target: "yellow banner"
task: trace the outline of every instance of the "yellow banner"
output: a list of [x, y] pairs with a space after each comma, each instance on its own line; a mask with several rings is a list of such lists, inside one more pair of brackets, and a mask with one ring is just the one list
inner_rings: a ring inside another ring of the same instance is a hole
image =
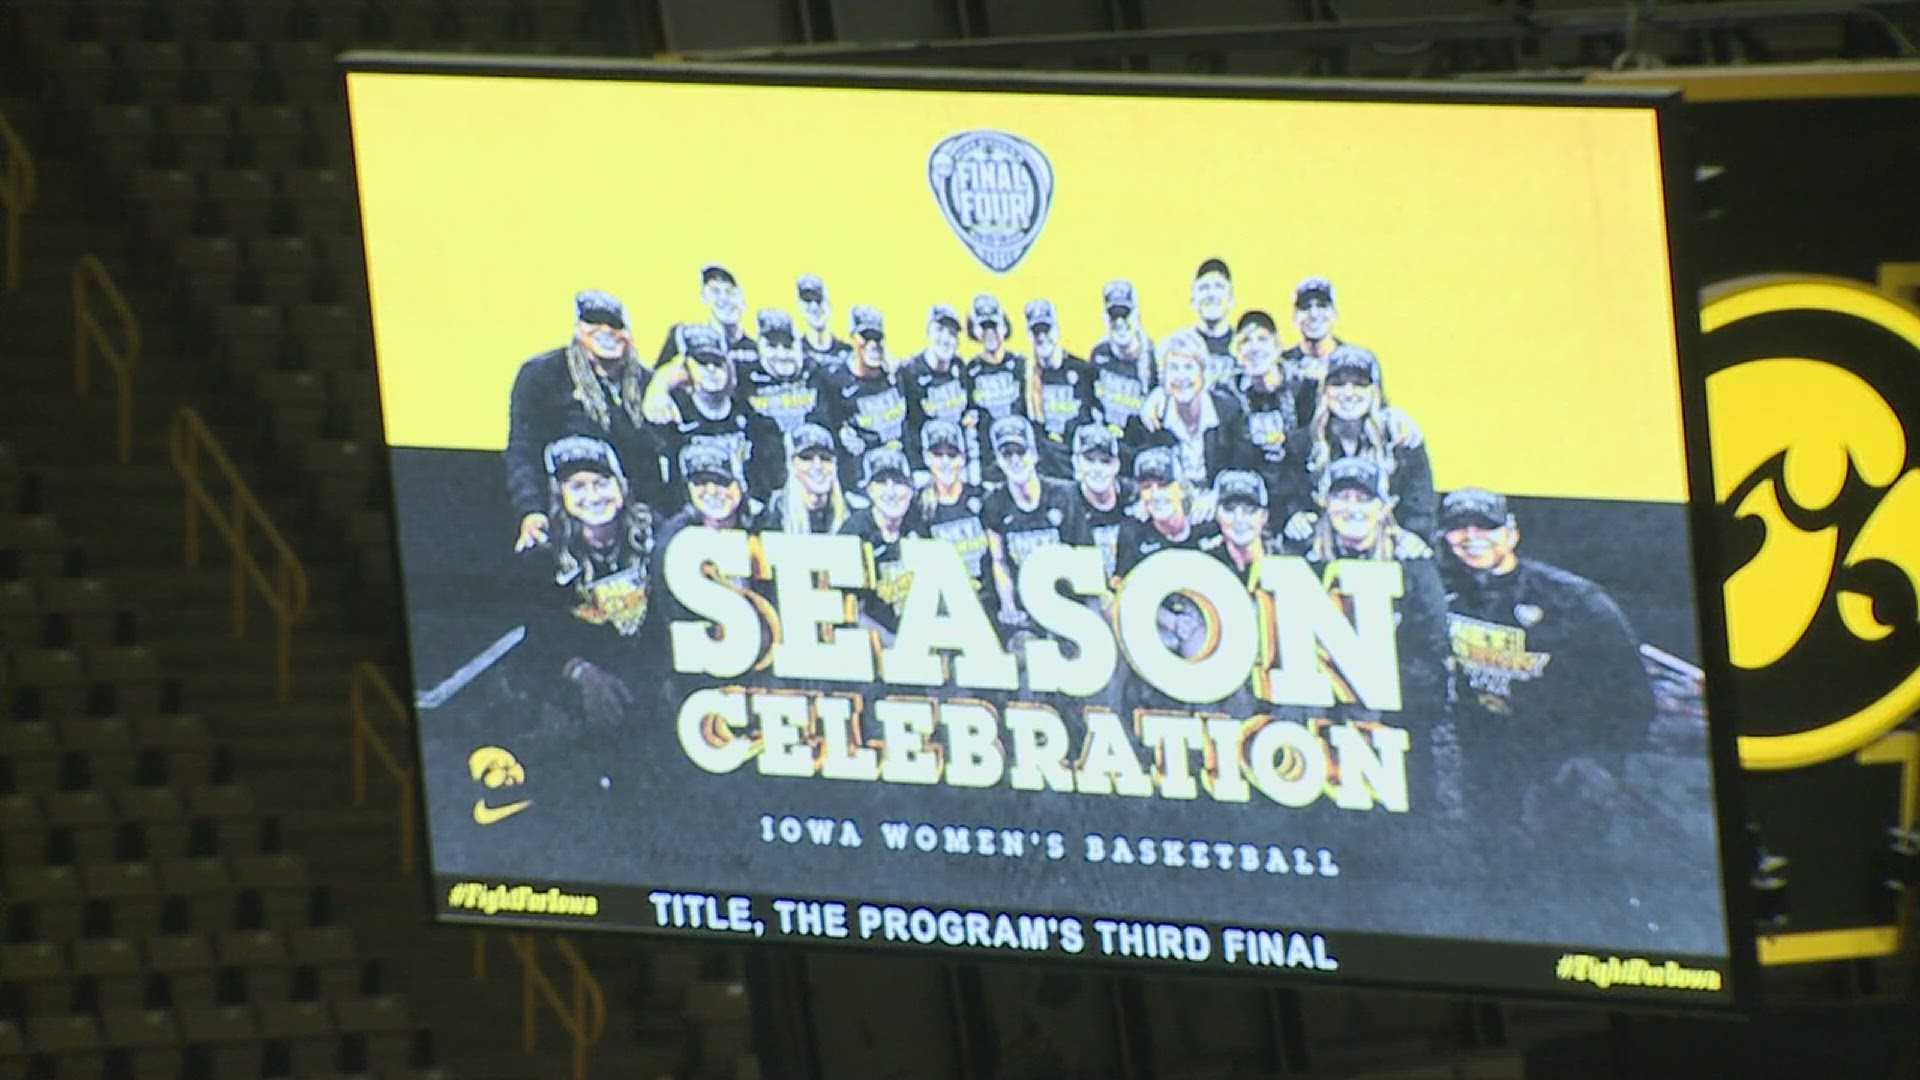
[[[1329, 277], [1337, 289], [1339, 336], [1378, 354], [1391, 400], [1424, 428], [1439, 489], [1474, 484], [1516, 494], [1679, 502], [1687, 496], [1657, 131], [1651, 111], [1611, 108], [1358, 103], [744, 86], [435, 75], [351, 74], [349, 83], [387, 434], [392, 445], [496, 450], [505, 444], [509, 388], [520, 363], [569, 340], [576, 290], [602, 288], [625, 300], [642, 353], [650, 356], [675, 322], [703, 320], [699, 267], [718, 262], [737, 275], [749, 307], [796, 309], [795, 278], [816, 273], [826, 281], [839, 337], [855, 303], [883, 311], [892, 352], [921, 349], [928, 306], [942, 301], [965, 313], [975, 293], [995, 293], [1015, 324], [1014, 350], [1029, 351], [1020, 307], [1035, 297], [1057, 304], [1064, 343], [1083, 356], [1104, 332], [1101, 284], [1120, 277], [1136, 284], [1144, 327], [1156, 340], [1195, 321], [1189, 294], [1196, 266], [1211, 256], [1231, 264], [1236, 314], [1256, 306], [1273, 313], [1290, 345], [1293, 286], [1309, 274]], [[1026, 256], [1004, 275], [985, 268], [943, 218], [928, 180], [928, 155], [946, 136], [982, 128], [1019, 135], [1046, 155], [1054, 181], [1050, 212]]]

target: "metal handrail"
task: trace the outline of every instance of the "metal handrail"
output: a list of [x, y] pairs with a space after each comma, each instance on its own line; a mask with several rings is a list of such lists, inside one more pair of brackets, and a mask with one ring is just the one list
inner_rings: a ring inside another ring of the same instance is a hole
[[[586, 1080], [586, 1052], [604, 1036], [606, 1023], [605, 991], [568, 938], [554, 934], [549, 940], [573, 973], [570, 1000], [562, 995], [539, 962], [538, 937], [533, 933], [504, 933], [506, 944], [522, 962], [523, 1050], [530, 1052], [537, 1048], [538, 1003], [545, 1001], [573, 1041], [572, 1080]], [[474, 976], [477, 981], [487, 977], [485, 933], [474, 934]]]
[[[121, 464], [129, 463], [131, 455], [132, 380], [142, 352], [142, 334], [136, 315], [103, 265], [95, 256], [87, 255], [75, 265], [72, 282], [72, 297], [75, 316], [75, 357], [74, 380], [76, 394], [84, 396], [90, 391], [91, 345], [99, 350], [116, 377], [117, 419], [117, 449]], [[104, 295], [124, 334], [124, 344], [117, 344], [90, 306], [90, 297], [95, 289]]]
[[[309, 600], [308, 574], [198, 412], [183, 407], [176, 415], [169, 431], [169, 448], [174, 465], [185, 486], [185, 565], [197, 567], [200, 547], [199, 525], [202, 514], [228, 541], [232, 557], [232, 599], [235, 637], [245, 636], [247, 607], [247, 582], [251, 582], [277, 620], [278, 698], [286, 701], [290, 695], [292, 626], [304, 616]], [[223, 510], [221, 503], [201, 480], [201, 456], [211, 461], [226, 482], [228, 508]], [[250, 528], [258, 531], [273, 551], [275, 565], [271, 578], [256, 559], [248, 542]]]
[[404, 730], [412, 727], [412, 715], [382, 671], [373, 662], [361, 661], [352, 670], [349, 687], [350, 748], [353, 797], [355, 806], [364, 806], [367, 798], [367, 756], [370, 748], [397, 786], [399, 798], [399, 866], [402, 874], [412, 874], [414, 866], [415, 800], [413, 775], [401, 762], [381, 732], [369, 717], [366, 698], [369, 687], [385, 704], [388, 713]]
[[20, 226], [22, 217], [37, 201], [37, 168], [23, 138], [4, 114], [0, 112], [0, 144], [4, 144], [6, 155], [4, 169], [0, 171], [0, 208], [4, 208], [4, 253], [0, 253], [0, 283], [10, 292], [18, 289], [20, 282]]

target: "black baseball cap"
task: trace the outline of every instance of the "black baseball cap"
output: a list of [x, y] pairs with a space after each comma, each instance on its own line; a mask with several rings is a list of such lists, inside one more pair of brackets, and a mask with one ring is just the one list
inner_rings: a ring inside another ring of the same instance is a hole
[[866, 305], [857, 305], [852, 308], [849, 316], [851, 329], [855, 336], [884, 337], [884, 323], [882, 315], [876, 308]]
[[1506, 498], [1502, 495], [1483, 488], [1465, 488], [1450, 493], [1442, 499], [1440, 507], [1440, 527], [1444, 531], [1475, 525], [1491, 529], [1507, 525], [1512, 519]]
[[821, 278], [813, 274], [805, 274], [798, 278], [796, 284], [796, 295], [799, 300], [813, 302], [824, 300], [826, 295], [825, 285]]
[[1328, 357], [1325, 379], [1326, 384], [1357, 383], [1377, 386], [1379, 382], [1379, 367], [1377, 359], [1364, 349], [1348, 346], [1337, 347]]
[[737, 280], [730, 270], [719, 264], [708, 264], [702, 267], [700, 274], [702, 287], [714, 280], [720, 280], [733, 285], [738, 285]]
[[1294, 295], [1294, 305], [1296, 309], [1303, 307], [1311, 300], [1318, 299], [1330, 305], [1335, 303], [1333, 285], [1326, 277], [1312, 276], [1301, 281], [1296, 287]]
[[969, 333], [977, 338], [980, 329], [988, 324], [996, 324], [1004, 334], [1008, 328], [1007, 320], [998, 298], [990, 294], [979, 294], [972, 300]]
[[1104, 423], [1082, 423], [1075, 431], [1073, 439], [1073, 453], [1078, 457], [1098, 451], [1113, 457], [1118, 458], [1118, 438], [1112, 429]]
[[1278, 333], [1277, 325], [1271, 316], [1263, 310], [1255, 309], [1246, 312], [1238, 319], [1235, 329], [1236, 334], [1244, 333], [1250, 327], [1260, 327], [1271, 333]]
[[794, 339], [794, 327], [791, 315], [783, 309], [767, 308], [760, 310], [756, 316], [758, 335], [773, 340], [779, 344], [791, 344]]
[[1140, 451], [1135, 458], [1133, 469], [1134, 480], [1139, 483], [1173, 483], [1179, 476], [1172, 450], [1164, 447], [1155, 447]]
[[930, 453], [937, 447], [948, 447], [963, 454], [965, 449], [964, 434], [959, 424], [949, 419], [935, 418], [926, 421], [921, 431], [921, 441], [923, 452]]
[[1052, 302], [1046, 299], [1036, 299], [1028, 302], [1024, 309], [1024, 317], [1030, 331], [1041, 327], [1053, 328], [1058, 326], [1055, 308]]
[[929, 313], [928, 321], [930, 325], [936, 323], [943, 325], [957, 333], [963, 326], [959, 314], [952, 306], [942, 303], [933, 305]]
[[1194, 275], [1196, 281], [1200, 278], [1212, 273], [1216, 273], [1230, 281], [1231, 275], [1228, 265], [1224, 260], [1218, 257], [1209, 257], [1200, 264]]
[[593, 437], [575, 435], [561, 438], [549, 444], [544, 451], [544, 463], [549, 476], [555, 480], [562, 480], [579, 471], [595, 471], [624, 482], [626, 478], [618, 457], [611, 445], [604, 441]]
[[705, 443], [693, 443], [684, 448], [679, 455], [680, 469], [685, 482], [692, 483], [703, 477], [715, 478], [728, 483], [736, 483], [741, 479], [734, 457], [723, 448]]
[[728, 358], [725, 344], [716, 330], [704, 324], [688, 324], [681, 327], [679, 333], [682, 350], [693, 359], [711, 363], [725, 362]]
[[1135, 289], [1132, 282], [1122, 279], [1109, 282], [1102, 289], [1103, 302], [1109, 317], [1134, 314], [1138, 307]]
[[1030, 420], [1023, 416], [1015, 414], [1002, 417], [994, 421], [990, 429], [990, 439], [993, 450], [997, 455], [1004, 446], [1017, 443], [1030, 449], [1035, 446], [1034, 428]]
[[796, 457], [809, 453], [823, 453], [832, 457], [837, 453], [833, 436], [826, 427], [816, 423], [805, 423], [798, 426], [786, 436], [787, 457]]
[[1322, 498], [1328, 497], [1336, 490], [1344, 488], [1357, 488], [1383, 500], [1387, 498], [1388, 492], [1385, 473], [1377, 464], [1365, 457], [1356, 456], [1338, 459], [1327, 466], [1320, 476], [1318, 490]]
[[1236, 503], [1251, 503], [1265, 509], [1269, 504], [1267, 484], [1258, 474], [1245, 470], [1225, 470], [1216, 477], [1213, 488], [1217, 504], [1222, 507]]
[[911, 483], [911, 467], [905, 454], [899, 448], [884, 446], [867, 452], [862, 460], [861, 484], [868, 485], [885, 476], [892, 476], [903, 482]]
[[577, 294], [575, 300], [577, 321], [608, 326], [614, 329], [626, 329], [628, 325], [625, 305], [610, 294], [597, 290], [584, 290]]

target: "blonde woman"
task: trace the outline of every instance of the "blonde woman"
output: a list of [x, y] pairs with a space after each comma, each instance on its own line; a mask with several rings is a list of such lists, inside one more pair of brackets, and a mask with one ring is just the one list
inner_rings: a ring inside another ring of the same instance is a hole
[[1318, 511], [1313, 504], [1314, 486], [1333, 462], [1349, 459], [1362, 459], [1380, 471], [1395, 502], [1397, 522], [1422, 538], [1433, 533], [1437, 505], [1430, 463], [1424, 443], [1396, 442], [1394, 415], [1381, 398], [1379, 363], [1366, 351], [1342, 346], [1328, 358], [1326, 374], [1311, 418], [1289, 437], [1280, 471], [1285, 497], [1284, 536], [1299, 543], [1315, 528]]

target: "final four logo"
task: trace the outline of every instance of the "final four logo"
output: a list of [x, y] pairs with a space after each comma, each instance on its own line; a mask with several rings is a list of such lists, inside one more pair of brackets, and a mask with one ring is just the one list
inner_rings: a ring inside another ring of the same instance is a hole
[[949, 226], [980, 262], [995, 273], [1004, 273], [1015, 266], [1033, 246], [1046, 222], [1053, 191], [1053, 173], [1048, 159], [1036, 146], [1022, 138], [1002, 132], [985, 130], [959, 133], [942, 140], [930, 154], [927, 173], [936, 202]]

